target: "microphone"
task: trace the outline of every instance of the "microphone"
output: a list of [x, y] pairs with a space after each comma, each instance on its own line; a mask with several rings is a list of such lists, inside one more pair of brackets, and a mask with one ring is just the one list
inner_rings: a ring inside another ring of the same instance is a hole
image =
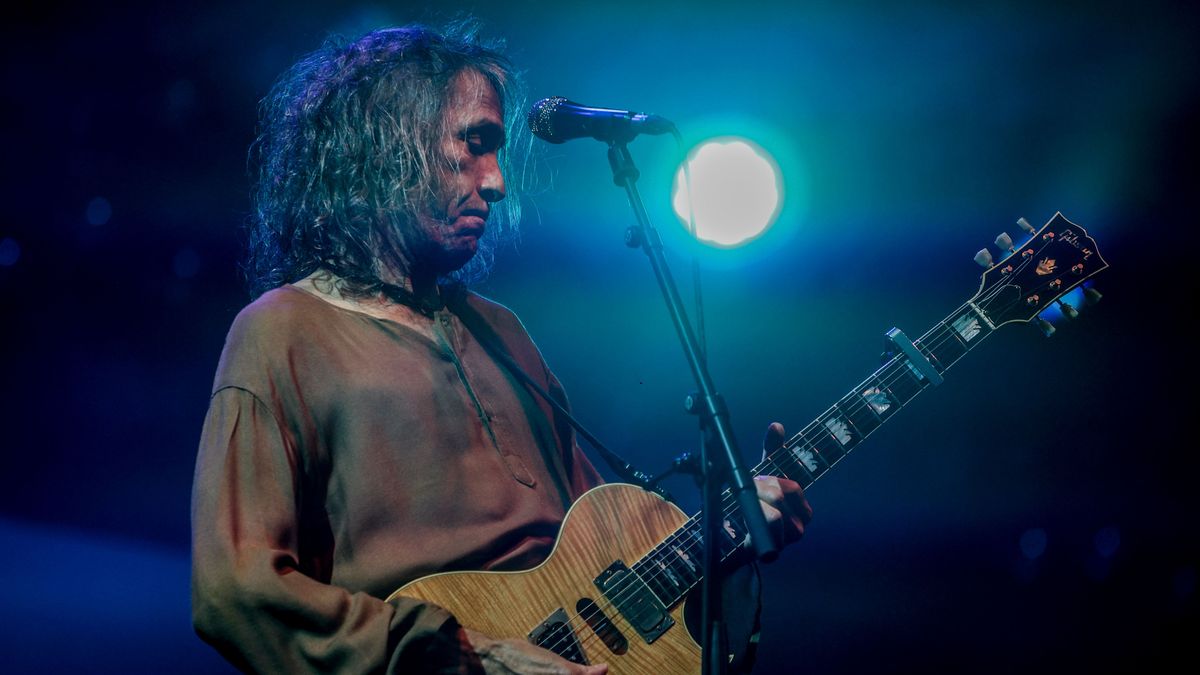
[[661, 134], [670, 132], [676, 128], [673, 123], [663, 117], [621, 110], [587, 107], [560, 97], [550, 97], [537, 102], [530, 109], [527, 120], [533, 134], [551, 143], [561, 143], [575, 138], [588, 137], [611, 143], [622, 143], [630, 141], [639, 134]]

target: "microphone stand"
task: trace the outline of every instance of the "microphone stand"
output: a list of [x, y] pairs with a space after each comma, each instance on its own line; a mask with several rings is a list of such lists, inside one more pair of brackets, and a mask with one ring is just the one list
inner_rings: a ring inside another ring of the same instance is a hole
[[722, 488], [728, 483], [736, 497], [756, 558], [768, 562], [778, 556], [778, 549], [769, 533], [753, 482], [741, 461], [730, 426], [728, 409], [714, 386], [663, 253], [661, 238], [651, 223], [636, 186], [640, 174], [627, 148], [628, 139], [609, 141], [608, 157], [616, 186], [625, 188], [638, 224], [626, 230], [626, 244], [632, 248], [641, 247], [650, 261], [697, 386], [697, 392], [687, 397], [687, 410], [698, 416], [704, 441], [701, 445], [700, 482], [703, 495], [704, 552], [702, 587], [702, 623], [703, 629], [702, 674], [721, 675], [726, 672], [728, 662], [725, 629], [721, 616], [721, 541], [724, 523]]

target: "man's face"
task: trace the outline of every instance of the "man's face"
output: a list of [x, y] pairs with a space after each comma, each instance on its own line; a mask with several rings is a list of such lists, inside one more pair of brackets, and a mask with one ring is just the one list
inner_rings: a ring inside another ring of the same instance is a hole
[[505, 141], [502, 108], [496, 92], [484, 76], [473, 70], [465, 70], [456, 77], [449, 93], [444, 120], [446, 128], [439, 147], [446, 162], [435, 160], [440, 167], [437, 194], [428, 208], [418, 215], [418, 242], [412, 242], [413, 265], [425, 271], [440, 275], [459, 269], [476, 254], [490, 210], [490, 204], [505, 198], [505, 183], [498, 162], [498, 154]]

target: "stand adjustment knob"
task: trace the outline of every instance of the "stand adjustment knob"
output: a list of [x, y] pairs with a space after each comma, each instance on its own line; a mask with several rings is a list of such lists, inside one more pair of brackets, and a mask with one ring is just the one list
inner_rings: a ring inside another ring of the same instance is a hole
[[640, 248], [642, 244], [642, 234], [639, 228], [630, 226], [625, 230], [624, 239], [625, 245], [630, 248]]

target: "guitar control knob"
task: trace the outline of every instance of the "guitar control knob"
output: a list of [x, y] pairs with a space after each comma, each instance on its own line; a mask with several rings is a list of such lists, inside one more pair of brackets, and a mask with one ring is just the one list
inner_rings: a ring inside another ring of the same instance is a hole
[[1027, 259], [1032, 257], [1035, 253], [1033, 249], [1029, 248], [1022, 252], [1022, 257]]
[[1055, 279], [1048, 285], [1051, 290], [1057, 291], [1062, 287], [1063, 283], [1061, 279]]
[[1071, 272], [1076, 275], [1080, 275], [1084, 272], [1084, 267], [1082, 263], [1074, 265], [1071, 269]]
[[1085, 299], [1088, 304], [1093, 305], [1099, 302], [1103, 298], [1102, 294], [1094, 288], [1087, 288], [1084, 292]]
[[1012, 252], [1014, 251], [1013, 241], [1010, 235], [1005, 232], [1001, 232], [996, 238], [994, 243], [999, 249]]
[[1025, 217], [1021, 217], [1015, 222], [1022, 230], [1031, 235], [1032, 235], [1037, 231], [1029, 222]]
[[1049, 321], [1039, 318], [1036, 323], [1039, 328], [1045, 337], [1049, 337], [1053, 335], [1056, 329]]
[[1027, 297], [1026, 301], [1028, 305], [1032, 306], [1038, 304], [1040, 299], [1038, 294], [1034, 294]]
[[979, 251], [974, 257], [974, 261], [982, 267], [985, 268], [990, 268], [993, 264], [993, 258], [990, 252], [985, 248]]
[[1078, 318], [1079, 313], [1075, 307], [1059, 299], [1058, 303], [1063, 314], [1069, 319], [1073, 320]]

